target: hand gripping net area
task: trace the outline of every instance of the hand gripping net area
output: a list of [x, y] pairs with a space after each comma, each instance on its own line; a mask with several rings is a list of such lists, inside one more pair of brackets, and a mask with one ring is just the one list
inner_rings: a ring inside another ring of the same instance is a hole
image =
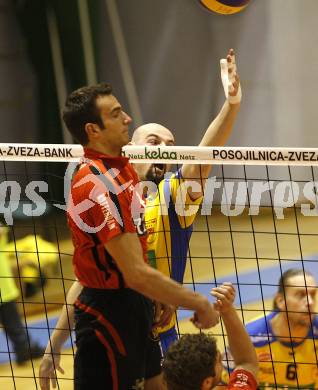
[[[152, 187], [148, 182], [146, 221], [149, 236], [148, 262], [188, 287], [209, 296], [210, 289], [226, 281], [234, 283], [237, 293], [235, 303], [245, 323], [258, 316], [263, 316], [273, 309], [273, 298], [277, 291], [279, 279], [286, 269], [294, 268], [310, 272], [318, 280], [318, 268], [316, 264], [318, 258], [317, 181], [318, 149], [158, 147], [132, 146], [124, 148], [123, 153], [135, 164], [156, 164], [153, 173], [165, 171], [165, 181]], [[83, 154], [82, 147], [75, 145], [0, 144], [0, 215], [2, 224], [0, 238], [0, 288], [2, 305], [11, 300], [16, 301], [23, 327], [28, 330], [29, 344], [35, 342], [45, 347], [74, 277], [72, 266], [72, 245], [65, 215], [65, 206], [72, 173]], [[0, 345], [0, 388], [15, 388], [34, 389], [38, 380], [38, 361], [31, 361], [22, 369], [13, 363], [16, 358], [10, 336], [1, 322]], [[60, 389], [72, 389], [72, 365], [75, 348], [73, 341], [69, 340], [63, 353], [62, 364], [66, 372], [58, 381]], [[189, 164], [199, 167], [203, 164], [213, 165], [209, 178], [197, 177], [182, 179], [182, 164]], [[191, 313], [181, 308], [177, 312], [176, 327], [179, 334], [197, 331], [189, 321]], [[288, 366], [285, 362], [267, 363], [275, 381], [275, 371], [288, 367], [290, 377], [299, 363], [295, 354]], [[202, 201], [193, 202], [187, 195], [187, 185], [194, 189], [201, 185], [203, 193]], [[220, 349], [224, 349], [227, 342], [222, 324], [213, 330], [221, 340]], [[300, 363], [305, 367], [316, 366], [315, 345], [309, 359]], [[8, 297], [8, 286], [15, 286], [17, 292]], [[300, 387], [301, 376], [294, 375]], [[269, 362], [275, 359], [269, 351]]]

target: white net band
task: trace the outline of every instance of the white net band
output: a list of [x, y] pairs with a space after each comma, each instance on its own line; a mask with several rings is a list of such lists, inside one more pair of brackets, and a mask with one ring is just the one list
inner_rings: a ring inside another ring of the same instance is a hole
[[[153, 162], [158, 163], [174, 163], [208, 164], [241, 165], [268, 165], [285, 166], [289, 165], [296, 166], [318, 166], [318, 148], [290, 148], [248, 147], [204, 147], [182, 146], [153, 146], [135, 145], [123, 147], [123, 155], [128, 156], [133, 163]], [[65, 144], [20, 144], [16, 143], [8, 144], [0, 143], [0, 161], [44, 161], [71, 162], [78, 161], [83, 155], [83, 149], [81, 145]]]

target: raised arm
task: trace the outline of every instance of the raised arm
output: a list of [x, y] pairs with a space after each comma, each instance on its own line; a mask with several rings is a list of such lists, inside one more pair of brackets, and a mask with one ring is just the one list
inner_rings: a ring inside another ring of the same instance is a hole
[[64, 375], [64, 371], [60, 365], [61, 351], [62, 347], [68, 338], [69, 338], [74, 325], [74, 304], [82, 289], [81, 284], [77, 281], [75, 281], [69, 290], [66, 299], [66, 303], [63, 307], [62, 311], [55, 328], [49, 340], [43, 357], [39, 369], [39, 374], [41, 390], [50, 390], [50, 379], [54, 389], [56, 386], [56, 370]]
[[[221, 146], [225, 144], [230, 135], [238, 112], [240, 107], [241, 95], [241, 90], [239, 78], [236, 68], [234, 50], [230, 49], [226, 59], [222, 59], [220, 62], [221, 66], [221, 76], [226, 98], [225, 102], [219, 113], [206, 130], [198, 146]], [[193, 180], [197, 181], [203, 187], [205, 180], [208, 176], [213, 165], [198, 165], [184, 164], [182, 167], [182, 175], [184, 179]], [[191, 187], [188, 188], [188, 192], [192, 199], [196, 199], [202, 195], [202, 192], [192, 192]]]
[[225, 283], [219, 287], [212, 289], [211, 294], [218, 300], [214, 307], [219, 311], [227, 333], [229, 346], [234, 360], [235, 370], [240, 368], [251, 372], [255, 378], [257, 378], [258, 368], [258, 362], [255, 350], [248, 334], [233, 305], [235, 294], [235, 288], [229, 283]]
[[128, 286], [133, 289], [150, 298], [166, 304], [170, 304], [176, 307], [179, 306], [195, 311], [193, 321], [194, 325], [200, 328], [209, 328], [218, 324], [219, 314], [209, 302], [207, 298], [202, 295], [185, 288], [155, 269], [151, 267], [143, 261], [142, 248], [136, 233], [125, 233], [115, 237], [105, 244], [105, 248], [115, 260], [118, 266], [121, 271]]

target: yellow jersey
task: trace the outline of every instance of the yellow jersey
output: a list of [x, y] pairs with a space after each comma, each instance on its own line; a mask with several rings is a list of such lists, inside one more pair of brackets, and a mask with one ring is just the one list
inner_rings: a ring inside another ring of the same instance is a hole
[[[255, 348], [259, 362], [259, 373], [258, 378], [259, 384], [259, 388], [264, 389], [311, 389], [318, 388], [318, 374], [317, 370], [318, 356], [318, 317], [315, 317], [305, 339], [298, 343], [283, 343], [277, 339], [273, 333], [271, 325], [271, 320], [278, 312], [272, 312], [269, 314], [256, 319], [248, 323], [246, 327]], [[230, 372], [233, 368], [233, 362], [230, 356], [230, 352], [227, 349], [227, 357]]]

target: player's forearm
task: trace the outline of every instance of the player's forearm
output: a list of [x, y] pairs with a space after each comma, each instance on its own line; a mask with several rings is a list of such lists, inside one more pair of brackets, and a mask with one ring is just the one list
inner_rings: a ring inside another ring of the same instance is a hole
[[228, 139], [231, 134], [234, 124], [236, 118], [240, 108], [240, 103], [234, 105], [230, 103], [226, 100], [222, 108], [217, 116], [211, 123], [207, 129], [199, 145], [200, 146], [222, 146], [226, 143]]
[[51, 336], [46, 348], [45, 353], [59, 353], [63, 346], [66, 341], [70, 336], [74, 321], [74, 309], [73, 305], [68, 305], [64, 304], [61, 314], [54, 330]]
[[258, 363], [257, 358], [254, 347], [248, 334], [234, 307], [225, 313], [222, 313], [221, 316], [227, 332], [229, 345], [231, 353], [234, 359], [235, 366], [241, 366], [250, 370], [256, 376], [258, 369]]
[[62, 311], [55, 328], [47, 345], [46, 353], [59, 352], [66, 341], [70, 336], [71, 331], [74, 325], [74, 304], [82, 289], [82, 287], [78, 281], [75, 281], [69, 290], [66, 299], [66, 303], [63, 307]]
[[144, 262], [143, 257], [142, 248], [136, 233], [124, 233], [105, 243], [105, 248], [115, 260], [124, 277], [126, 282], [129, 287], [154, 300], [175, 306], [181, 306], [196, 311], [211, 310], [209, 301], [203, 296], [183, 287], [160, 272], [154, 269]]
[[[240, 107], [240, 103], [233, 105], [229, 104], [227, 100], [226, 100], [221, 110], [217, 116], [208, 127], [199, 145], [200, 146], [223, 146], [227, 141], [232, 131], [236, 117]], [[196, 181], [203, 187], [205, 180], [211, 171], [212, 165], [198, 165], [184, 164], [182, 167], [182, 175], [183, 179]], [[198, 198], [203, 192], [193, 192], [190, 188], [188, 191], [190, 196], [194, 199]]]
[[139, 274], [138, 278], [131, 280], [130, 286], [142, 294], [160, 302], [178, 307], [179, 306], [196, 311], [204, 310], [205, 305], [208, 305], [208, 300], [200, 294], [193, 292], [190, 290], [185, 288], [178, 283], [167, 277], [160, 272], [146, 265], [145, 265], [139, 269], [138, 274]]

